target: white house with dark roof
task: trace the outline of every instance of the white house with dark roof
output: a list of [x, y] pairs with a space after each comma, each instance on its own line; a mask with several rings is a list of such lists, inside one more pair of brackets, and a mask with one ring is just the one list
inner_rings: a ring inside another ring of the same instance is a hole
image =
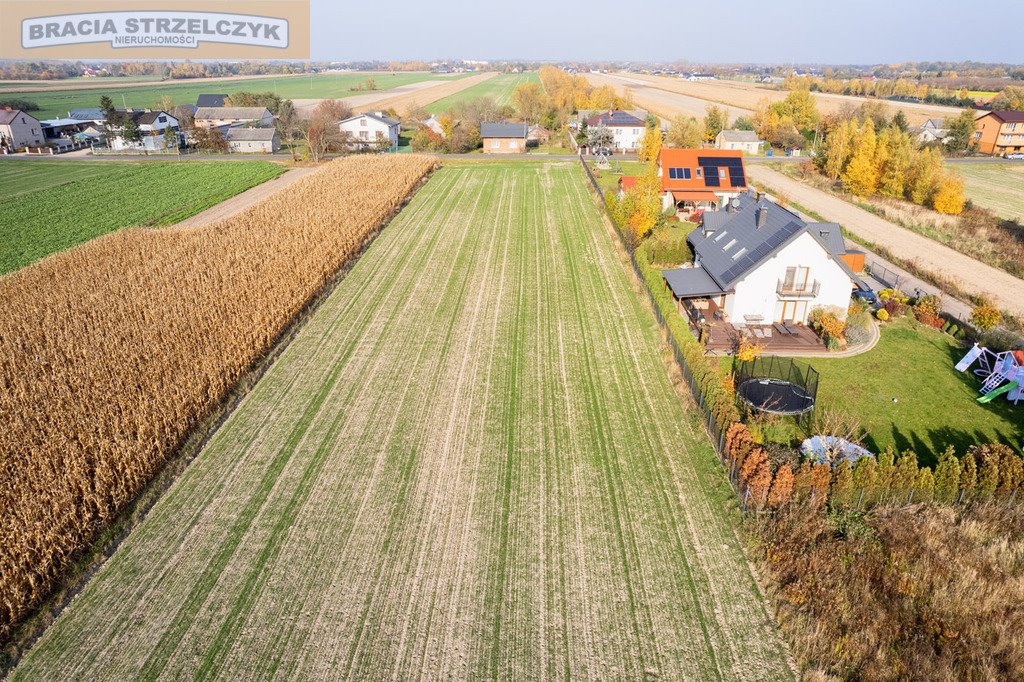
[[6, 107], [0, 109], [0, 148], [6, 151], [12, 151], [31, 146], [35, 147], [44, 144], [44, 136], [41, 123], [31, 115], [21, 110]]
[[362, 113], [337, 122], [341, 131], [348, 134], [350, 138], [349, 147], [356, 149], [370, 149], [379, 148], [380, 141], [385, 139], [389, 142], [388, 149], [397, 150], [399, 141], [400, 127], [400, 121], [394, 119], [379, 111]]
[[646, 121], [631, 113], [619, 110], [608, 110], [592, 115], [586, 119], [588, 126], [592, 128], [603, 126], [612, 132], [614, 149], [621, 151], [635, 150], [640, 148], [646, 129]]
[[704, 213], [702, 225], [687, 237], [695, 256], [693, 265], [663, 271], [666, 282], [681, 309], [695, 322], [716, 319], [735, 325], [764, 325], [776, 323], [805, 324], [813, 307], [833, 306], [840, 317], [845, 317], [853, 289], [864, 286], [846, 261], [848, 257], [840, 226], [834, 223], [807, 223], [794, 213], [751, 192], [746, 192], [719, 211]]
[[152, 151], [166, 149], [165, 130], [171, 127], [177, 135], [179, 128], [179, 122], [173, 115], [161, 110], [142, 110], [130, 109], [124, 110], [118, 109], [117, 113], [126, 121], [130, 118], [137, 125], [141, 134], [140, 141], [125, 140], [123, 136], [124, 125], [113, 125], [108, 121], [109, 132], [108, 143], [113, 150], [127, 150], [134, 149]]

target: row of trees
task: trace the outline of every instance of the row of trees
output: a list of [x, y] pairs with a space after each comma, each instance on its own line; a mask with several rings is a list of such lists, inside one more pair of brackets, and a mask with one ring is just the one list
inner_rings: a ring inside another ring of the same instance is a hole
[[790, 92], [784, 100], [773, 102], [768, 98], [762, 98], [758, 104], [751, 122], [760, 137], [774, 146], [783, 148], [804, 147], [812, 139], [820, 119], [813, 96], [808, 89], [798, 89]]
[[780, 508], [792, 502], [810, 501], [823, 505], [827, 502], [841, 506], [866, 506], [878, 503], [907, 501], [955, 503], [967, 499], [1007, 499], [1016, 495], [1024, 481], [1024, 459], [1007, 445], [995, 443], [972, 446], [959, 458], [951, 445], [943, 454], [934, 469], [918, 465], [917, 455], [909, 450], [897, 456], [890, 448], [875, 457], [862, 457], [853, 464], [846, 458], [840, 458], [838, 463], [805, 461], [795, 468], [789, 463], [773, 463], [765, 450], [759, 447], [744, 423], [735, 423], [727, 430], [725, 440], [729, 466], [738, 477], [741, 490], [748, 492], [748, 503], [755, 508]]

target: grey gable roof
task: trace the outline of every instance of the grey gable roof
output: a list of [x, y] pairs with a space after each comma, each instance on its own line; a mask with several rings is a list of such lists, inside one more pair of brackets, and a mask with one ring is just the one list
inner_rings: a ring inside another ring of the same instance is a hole
[[229, 96], [225, 94], [200, 94], [197, 99], [196, 104], [197, 107], [225, 107], [225, 100]]
[[[805, 232], [811, 235], [834, 259], [855, 282], [859, 280], [839, 256], [846, 252], [840, 226], [834, 223], [806, 223], [793, 212], [767, 200], [757, 201], [752, 191], [739, 196], [739, 210], [731, 213], [724, 209], [713, 213], [704, 213], [704, 227], [691, 233], [688, 238], [702, 267], [723, 291], [731, 290], [739, 280]], [[765, 224], [759, 228], [755, 225], [758, 206], [765, 206], [768, 212]]]
[[720, 133], [725, 141], [752, 143], [760, 142], [756, 132], [743, 130], [722, 130]]
[[528, 126], [524, 123], [481, 123], [480, 128], [480, 138], [526, 138], [528, 133]]
[[227, 130], [226, 139], [236, 141], [271, 141], [279, 134], [275, 128], [246, 128], [232, 127]]

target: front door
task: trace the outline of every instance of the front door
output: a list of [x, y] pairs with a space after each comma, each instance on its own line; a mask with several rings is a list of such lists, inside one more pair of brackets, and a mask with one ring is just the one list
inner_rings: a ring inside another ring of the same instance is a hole
[[806, 318], [808, 305], [808, 301], [783, 301], [778, 303], [776, 310], [776, 322], [787, 323], [803, 322]]

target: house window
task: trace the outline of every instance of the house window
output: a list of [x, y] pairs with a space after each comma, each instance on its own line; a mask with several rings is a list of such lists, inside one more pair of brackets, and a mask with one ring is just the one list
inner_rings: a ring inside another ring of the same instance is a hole
[[511, 140], [510, 143], [510, 148], [514, 148], [513, 149], [518, 147], [518, 141], [516, 140]]
[[166, 122], [166, 117], [162, 115], [157, 118], [158, 122], [162, 123]]
[[359, 131], [359, 134], [360, 138], [365, 140], [368, 139], [368, 131]]
[[499, 139], [495, 139], [491, 141], [491, 148], [494, 149], [499, 149], [501, 145], [501, 143]]
[[725, 168], [719, 168], [719, 178], [724, 180], [727, 176], [727, 169]]
[[367, 121], [365, 118], [360, 120], [360, 125], [365, 127], [366, 125], [367, 127]]
[[734, 254], [732, 258], [734, 261], [737, 260], [744, 255], [747, 251], [748, 250], [744, 247], [743, 247]]
[[806, 291], [809, 279], [809, 267], [797, 266], [799, 267], [787, 267], [784, 282], [784, 290], [800, 292]]
[[732, 239], [724, 248], [723, 246], [723, 251], [728, 251], [731, 247], [735, 245], [737, 241], [736, 239]]
[[702, 170], [701, 168], [697, 168], [696, 171], [696, 177], [698, 178], [702, 178]]

